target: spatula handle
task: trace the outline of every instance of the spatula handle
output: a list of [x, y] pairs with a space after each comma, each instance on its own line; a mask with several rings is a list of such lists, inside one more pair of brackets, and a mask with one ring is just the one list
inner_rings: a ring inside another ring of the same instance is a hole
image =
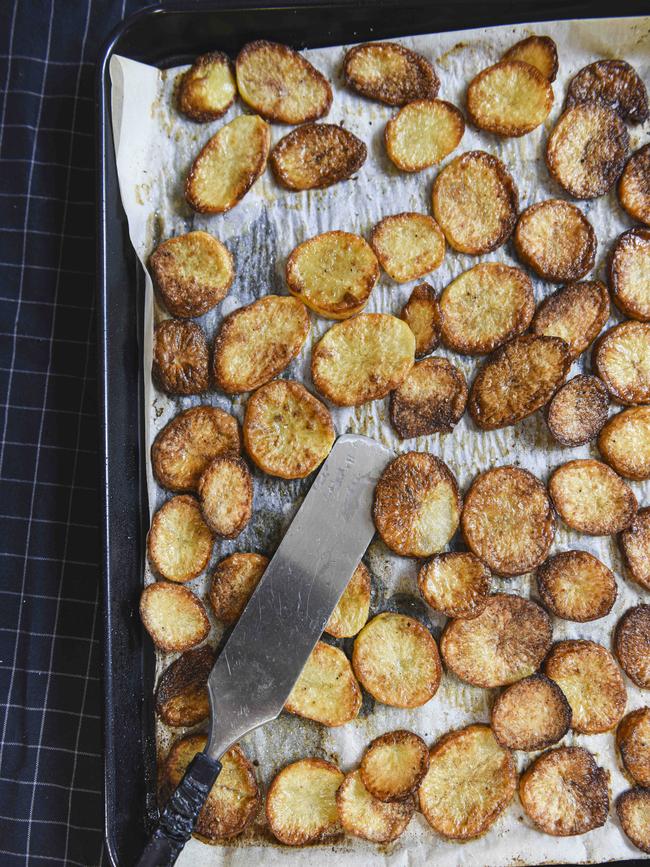
[[174, 865], [185, 844], [190, 837], [206, 799], [221, 770], [221, 764], [204, 753], [198, 753], [190, 763], [181, 781], [169, 799], [161, 814], [158, 826], [152, 835], [142, 855], [137, 863], [137, 867], [170, 867]]

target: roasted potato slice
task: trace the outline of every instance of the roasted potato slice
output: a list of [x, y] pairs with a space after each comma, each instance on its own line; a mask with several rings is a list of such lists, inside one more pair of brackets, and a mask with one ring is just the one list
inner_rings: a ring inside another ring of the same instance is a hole
[[598, 447], [603, 458], [620, 476], [635, 480], [645, 480], [650, 478], [650, 407], [643, 406], [629, 408], [613, 416], [603, 427], [598, 438]]
[[491, 577], [489, 570], [475, 555], [469, 552], [449, 552], [436, 555], [421, 567], [418, 574], [418, 587], [427, 604], [451, 618], [470, 619], [477, 616], [484, 610], [490, 593]]
[[212, 121], [221, 118], [234, 101], [237, 94], [237, 87], [231, 64], [227, 55], [222, 52], [210, 52], [197, 57], [190, 68], [181, 76], [177, 95], [178, 109], [191, 120], [201, 123]]
[[599, 339], [594, 348], [593, 355], [593, 365], [613, 397], [621, 403], [630, 405], [650, 403], [650, 323], [631, 321], [624, 321], [605, 332]]
[[155, 582], [145, 587], [140, 600], [140, 614], [142, 622], [157, 648], [165, 652], [182, 652], [190, 649], [201, 643], [209, 635], [210, 623], [204, 606], [200, 599], [186, 587], [166, 582]]
[[434, 99], [438, 92], [440, 84], [438, 77], [432, 65], [421, 55], [394, 42], [376, 42], [360, 44], [350, 49], [345, 56], [343, 71], [344, 77], [348, 86], [367, 98], [378, 100], [389, 105], [401, 106], [419, 99]]
[[510, 684], [535, 672], [545, 656], [551, 644], [552, 630], [550, 618], [542, 608], [532, 601], [514, 595], [496, 594], [489, 597], [483, 612], [471, 619], [457, 619], [448, 621], [440, 641], [440, 650], [446, 667], [460, 679], [473, 685], [488, 688]]
[[198, 213], [211, 214], [227, 212], [239, 202], [265, 170], [270, 146], [270, 130], [268, 125], [257, 115], [239, 115], [222, 127], [209, 139], [193, 162], [185, 186], [185, 197], [189, 205]]
[[416, 172], [438, 164], [456, 148], [463, 137], [465, 126], [463, 115], [454, 105], [446, 101], [437, 99], [420, 99], [406, 104], [386, 125], [384, 138], [388, 155], [392, 162], [403, 171]]
[[252, 515], [253, 495], [253, 482], [249, 469], [241, 458], [231, 455], [224, 455], [214, 459], [206, 468], [200, 479], [198, 492], [201, 504], [201, 509], [206, 523], [215, 534], [223, 538], [236, 538], [247, 525]]
[[299, 191], [314, 189], [323, 189], [348, 179], [360, 169], [367, 157], [367, 148], [364, 142], [338, 124], [310, 123], [298, 127], [277, 142], [270, 153], [270, 165], [278, 182], [288, 190]]
[[633, 492], [613, 470], [602, 462], [590, 459], [570, 461], [555, 469], [549, 480], [549, 492], [558, 513], [570, 528], [591, 535], [610, 535], [624, 530], [631, 524], [637, 511], [637, 501]]
[[650, 508], [644, 508], [639, 510], [629, 527], [620, 534], [618, 541], [629, 573], [633, 580], [646, 590], [650, 590]]
[[650, 187], [648, 183], [648, 177], [650, 173], [650, 144], [646, 144], [631, 155], [622, 173], [618, 187], [618, 195], [620, 204], [633, 219], [650, 226]]
[[632, 682], [642, 689], [650, 689], [650, 604], [640, 604], [627, 610], [620, 619], [616, 627], [614, 638], [614, 652], [621, 666]]
[[246, 306], [239, 308], [225, 318], [215, 340], [212, 367], [213, 376], [217, 386], [227, 393], [240, 393], [253, 390], [274, 378], [298, 355], [309, 333], [310, 327], [309, 315], [301, 301], [290, 297], [268, 295]]
[[555, 520], [551, 503], [544, 485], [530, 472], [515, 466], [503, 466], [490, 469], [475, 478], [466, 495], [461, 521], [461, 529], [466, 543], [470, 550], [496, 574], [506, 577], [510, 577], [531, 571], [546, 559], [555, 534]]
[[570, 836], [583, 834], [605, 824], [609, 810], [608, 777], [606, 771], [599, 767], [590, 753], [582, 747], [572, 746], [547, 751], [533, 761], [521, 777], [519, 784], [519, 796], [525, 812], [538, 829], [553, 836]]
[[549, 81], [535, 66], [519, 60], [503, 60], [483, 70], [471, 80], [467, 92], [467, 112], [472, 123], [478, 128], [507, 137], [520, 137], [530, 132], [544, 122], [553, 105], [553, 91]]
[[624, 713], [627, 696], [622, 675], [611, 653], [601, 645], [589, 640], [569, 640], [556, 643], [551, 649], [544, 663], [544, 673], [558, 684], [570, 703], [572, 712], [572, 730], [584, 734], [594, 734], [608, 731], [618, 724]]
[[614, 575], [601, 561], [586, 551], [572, 550], [556, 554], [540, 566], [537, 572], [537, 581], [540, 597], [546, 608], [556, 616], [570, 621], [583, 622], [592, 621], [606, 616], [610, 611], [616, 599], [617, 587]]
[[362, 314], [350, 320], [338, 323], [329, 329], [313, 349], [311, 363], [311, 372], [314, 385], [321, 394], [333, 403], [340, 406], [355, 406], [384, 397], [404, 380], [414, 363], [415, 335], [404, 321], [388, 314]]
[[463, 415], [467, 403], [468, 393], [467, 384], [463, 373], [445, 358], [430, 357], [416, 363], [405, 379], [391, 394], [390, 412], [391, 422], [400, 437], [405, 439], [437, 433], [450, 433]]
[[[650, 321], [650, 229], [636, 227], [623, 232], [618, 239], [609, 260], [609, 282], [614, 302], [625, 315], [637, 320]], [[647, 166], [650, 175], [650, 159]]]
[[162, 674], [158, 682], [155, 693], [156, 711], [161, 720], [168, 725], [174, 727], [195, 725], [208, 717], [210, 712], [207, 684], [207, 680], [215, 660], [215, 653], [208, 644], [188, 651], [171, 663]]
[[371, 588], [371, 577], [369, 571], [363, 563], [359, 563], [352, 576], [345, 590], [340, 598], [325, 627], [325, 632], [337, 638], [347, 638], [355, 636], [367, 622], [370, 604]]
[[306, 758], [285, 766], [274, 778], [268, 790], [266, 804], [266, 816], [272, 835], [285, 845], [300, 846], [316, 842], [330, 836], [339, 829], [339, 824], [336, 793], [344, 778], [344, 774], [332, 763], [316, 758]]
[[650, 707], [645, 706], [628, 713], [619, 723], [616, 734], [616, 742], [625, 771], [634, 782], [642, 786], [650, 788]]
[[371, 233], [370, 243], [382, 267], [390, 277], [400, 283], [408, 282], [436, 270], [443, 262], [445, 251], [445, 238], [436, 221], [430, 216], [413, 212], [404, 212], [383, 218], [373, 229]]
[[635, 787], [622, 793], [618, 798], [616, 804], [617, 814], [623, 830], [626, 835], [635, 846], [645, 853], [650, 854], [650, 790], [639, 787]]
[[348, 834], [377, 843], [387, 843], [395, 840], [403, 833], [415, 811], [415, 802], [412, 796], [408, 796], [402, 800], [386, 803], [373, 796], [364, 785], [360, 769], [347, 774], [336, 795], [336, 800], [342, 827]]
[[520, 215], [514, 235], [514, 243], [518, 256], [541, 277], [552, 282], [574, 281], [584, 276], [594, 265], [597, 243], [596, 236], [591, 224], [577, 206], [560, 199], [549, 199], [530, 206]]
[[376, 256], [369, 244], [361, 236], [336, 230], [320, 234], [298, 245], [289, 256], [285, 271], [287, 284], [291, 293], [320, 315], [332, 319], [346, 319], [361, 311], [365, 306], [379, 277], [379, 266]]
[[383, 541], [392, 551], [403, 556], [416, 557], [427, 557], [442, 550], [457, 530], [461, 511], [461, 499], [455, 478], [445, 463], [428, 453], [411, 451], [397, 457], [386, 467], [376, 486], [373, 508], [373, 516], [376, 528]]
[[196, 577], [205, 569], [211, 556], [214, 542], [213, 535], [203, 518], [199, 504], [193, 496], [179, 495], [167, 500], [154, 515], [147, 539], [147, 549], [150, 562], [158, 574], [170, 581], [184, 583]]
[[532, 35], [518, 42], [504, 53], [503, 60], [517, 60], [534, 66], [550, 82], [555, 80], [558, 68], [557, 48], [554, 40], [547, 36]]
[[402, 801], [416, 792], [429, 767], [429, 750], [423, 740], [412, 732], [404, 730], [395, 730], [384, 734], [374, 739], [368, 747], [362, 759], [359, 770], [362, 783], [373, 797], [383, 802]]
[[171, 395], [182, 395], [201, 394], [209, 389], [209, 353], [205, 334], [202, 328], [196, 323], [167, 318], [154, 328], [152, 375], [155, 384], [162, 390]]
[[395, 707], [408, 708], [422, 706], [434, 696], [440, 684], [442, 670], [437, 645], [431, 633], [419, 621], [404, 615], [384, 611], [367, 623], [355, 639], [352, 661], [354, 671], [362, 686], [379, 702]]
[[234, 624], [239, 618], [254, 590], [261, 579], [268, 564], [268, 558], [260, 554], [236, 552], [226, 557], [218, 563], [213, 573], [209, 595], [209, 601], [218, 620], [227, 625]]
[[521, 269], [494, 262], [478, 264], [458, 276], [443, 290], [439, 300], [441, 335], [445, 345], [457, 352], [470, 355], [489, 353], [502, 344], [525, 331], [530, 324], [535, 308], [531, 279]]
[[469, 151], [457, 157], [444, 167], [435, 180], [433, 188], [433, 210], [435, 218], [451, 247], [458, 252], [478, 255], [496, 250], [508, 240], [515, 226], [518, 207], [518, 193], [514, 180], [502, 162], [496, 157], [483, 151]]
[[629, 133], [619, 115], [611, 109], [596, 102], [578, 103], [565, 110], [548, 137], [545, 155], [547, 166], [552, 177], [572, 196], [578, 199], [593, 199], [608, 192], [620, 176], [629, 152]]
[[517, 785], [516, 765], [511, 752], [499, 745], [489, 725], [475, 724], [462, 729], [447, 733], [431, 748], [429, 769], [419, 789], [419, 803], [421, 812], [436, 833], [451, 839], [465, 840], [475, 838], [486, 832], [506, 809], [514, 797]]
[[305, 665], [286, 702], [285, 709], [289, 712], [331, 727], [339, 726], [349, 722], [358, 715], [362, 701], [361, 691], [346, 655], [338, 648], [320, 641], [316, 645]]
[[607, 389], [598, 377], [589, 375], [578, 375], [561, 387], [548, 404], [547, 419], [549, 430], [554, 439], [562, 445], [572, 447], [585, 444], [595, 438], [607, 420], [609, 401]]
[[320, 72], [298, 52], [285, 45], [264, 40], [258, 40], [246, 44], [238, 54], [235, 65], [238, 90], [242, 100], [262, 117], [270, 121], [291, 124], [300, 124], [318, 119], [328, 113], [332, 102], [332, 92], [330, 84]]
[[597, 102], [615, 110], [623, 119], [632, 123], [641, 123], [648, 119], [648, 96], [645, 85], [632, 66], [623, 60], [611, 59], [597, 61], [582, 68], [571, 80], [568, 86], [565, 107], [570, 108], [577, 104], [588, 102]]
[[403, 320], [407, 323], [415, 335], [416, 341], [415, 357], [419, 358], [428, 354], [436, 348], [440, 340], [440, 319], [439, 306], [434, 291], [430, 285], [425, 282], [414, 288], [400, 315]]
[[[262, 803], [254, 769], [239, 746], [235, 745], [220, 758], [222, 769], [199, 815], [194, 833], [208, 842], [212, 843], [238, 836], [253, 819]], [[196, 754], [204, 749], [207, 739], [205, 735], [200, 734], [187, 736], [174, 744], [164, 764], [162, 773], [161, 800], [163, 804], [180, 782], [187, 767]]]
[[530, 751], [545, 749], [561, 740], [570, 728], [572, 715], [569, 703], [561, 690], [554, 681], [542, 674], [537, 673], [511, 684], [499, 695], [491, 711], [491, 725], [497, 740], [504, 747], [515, 750]]

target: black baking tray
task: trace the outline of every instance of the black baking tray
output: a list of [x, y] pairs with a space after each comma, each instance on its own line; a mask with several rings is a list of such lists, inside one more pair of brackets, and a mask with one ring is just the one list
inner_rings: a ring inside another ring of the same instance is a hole
[[[154, 655], [138, 616], [148, 518], [145, 471], [142, 341], [144, 279], [129, 240], [126, 220], [120, 201], [111, 130], [109, 60], [114, 53], [163, 68], [187, 62], [203, 51], [219, 49], [234, 57], [245, 42], [261, 38], [284, 42], [296, 48], [317, 47], [425, 33], [521, 22], [644, 14], [649, 6], [636, 0], [620, 0], [616, 3], [531, 0], [480, 2], [457, 0], [411, 2], [333, 2], [309, 0], [271, 5], [248, 0], [221, 3], [188, 1], [147, 7], [119, 25], [106, 43], [97, 67], [98, 150], [98, 323], [103, 505], [103, 561], [105, 734], [105, 838], [111, 864], [129, 867], [135, 863], [157, 814], [155, 799], [155, 755], [153, 701]], [[642, 865], [643, 861], [626, 861], [619, 864]]]

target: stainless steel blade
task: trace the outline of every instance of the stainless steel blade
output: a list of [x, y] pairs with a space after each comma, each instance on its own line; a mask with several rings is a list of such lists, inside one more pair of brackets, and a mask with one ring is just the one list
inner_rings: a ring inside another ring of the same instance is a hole
[[355, 569], [375, 534], [371, 511], [374, 487], [390, 456], [389, 450], [370, 438], [344, 434], [336, 442], [212, 669], [208, 682], [211, 710], [211, 728], [206, 750], [212, 758], [218, 758], [243, 735], [278, 715]]

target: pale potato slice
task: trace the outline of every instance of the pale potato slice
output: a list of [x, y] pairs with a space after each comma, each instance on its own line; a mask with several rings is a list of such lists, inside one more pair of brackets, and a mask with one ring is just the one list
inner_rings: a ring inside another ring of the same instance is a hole
[[188, 651], [171, 663], [162, 674], [156, 687], [155, 697], [156, 711], [161, 720], [168, 725], [174, 727], [195, 725], [208, 717], [210, 712], [207, 684], [207, 679], [215, 661], [215, 653], [208, 644]]
[[[609, 282], [614, 302], [626, 316], [643, 321], [650, 321], [650, 229], [637, 227], [627, 230], [619, 236], [609, 261]], [[650, 158], [648, 164], [648, 172], [650, 175]]]
[[496, 157], [483, 151], [469, 151], [455, 158], [436, 177], [433, 188], [433, 213], [451, 247], [458, 252], [477, 255], [493, 251], [503, 245], [511, 235], [516, 223], [518, 206], [518, 193], [514, 180], [502, 162]]
[[440, 640], [440, 650], [446, 667], [460, 679], [473, 685], [488, 688], [509, 684], [535, 673], [551, 645], [552, 631], [550, 618], [540, 606], [533, 602], [514, 595], [496, 594], [489, 597], [483, 611], [474, 618], [449, 620]]
[[342, 828], [349, 834], [376, 843], [388, 843], [398, 838], [406, 828], [415, 810], [415, 803], [412, 795], [396, 802], [386, 803], [374, 797], [365, 787], [360, 770], [347, 774], [336, 795], [337, 804]]
[[556, 643], [551, 649], [544, 663], [544, 673], [558, 684], [569, 702], [572, 712], [572, 730], [584, 734], [594, 734], [608, 731], [618, 724], [624, 713], [627, 697], [622, 675], [611, 653], [601, 645], [589, 640], [569, 640]]
[[492, 430], [512, 425], [531, 415], [547, 403], [564, 380], [571, 364], [571, 360], [567, 344], [560, 338], [526, 334], [514, 338], [496, 350], [480, 368], [471, 386], [468, 405], [470, 414], [478, 427], [484, 430]]
[[384, 136], [388, 156], [395, 165], [403, 171], [416, 172], [438, 164], [456, 148], [462, 139], [465, 129], [463, 114], [452, 104], [446, 101], [437, 99], [420, 99], [407, 104], [387, 123]]
[[518, 42], [504, 53], [503, 60], [517, 60], [530, 64], [540, 71], [548, 81], [553, 82], [557, 76], [558, 64], [557, 48], [553, 39], [547, 36], [532, 35]]
[[620, 204], [631, 218], [650, 226], [650, 192], [647, 179], [650, 174], [650, 144], [646, 144], [633, 153], [623, 170], [618, 187], [618, 196]]
[[238, 421], [230, 414], [216, 407], [208, 406], [197, 406], [179, 413], [157, 435], [151, 449], [152, 470], [159, 484], [172, 491], [185, 492], [197, 490], [200, 477], [211, 460], [223, 454], [239, 454], [242, 449]]
[[634, 782], [642, 786], [650, 788], [650, 707], [645, 706], [628, 713], [619, 723], [616, 734], [616, 742], [625, 771]]
[[416, 792], [429, 767], [429, 749], [421, 738], [412, 732], [404, 730], [396, 730], [384, 734], [374, 739], [368, 747], [362, 759], [359, 770], [362, 783], [373, 797], [384, 802], [402, 801]]
[[[194, 832], [200, 839], [213, 843], [239, 835], [254, 818], [261, 804], [261, 797], [253, 766], [236, 744], [220, 758], [222, 769], [199, 815]], [[189, 764], [196, 754], [204, 749], [207, 739], [202, 733], [186, 737], [175, 743], [165, 761], [162, 772], [161, 801], [165, 802], [180, 782]]]
[[297, 298], [269, 295], [238, 309], [225, 318], [215, 340], [212, 367], [213, 376], [217, 386], [227, 393], [239, 393], [253, 390], [274, 378], [298, 355], [309, 333], [310, 327], [309, 316], [305, 307]]
[[627, 610], [620, 619], [616, 627], [614, 638], [614, 651], [621, 666], [632, 682], [642, 689], [650, 689], [650, 604], [640, 604]]
[[626, 529], [632, 522], [637, 511], [637, 501], [633, 492], [613, 470], [602, 462], [590, 459], [570, 461], [557, 468], [551, 475], [548, 486], [555, 508], [567, 526], [575, 530], [591, 535], [610, 535]]
[[360, 169], [367, 157], [367, 148], [365, 143], [343, 127], [334, 124], [310, 123], [298, 127], [277, 142], [270, 153], [270, 165], [278, 182], [287, 189], [295, 191], [326, 188], [349, 178]]
[[355, 639], [352, 661], [353, 670], [361, 684], [378, 702], [395, 707], [408, 708], [422, 706], [434, 696], [440, 684], [442, 670], [437, 645], [432, 635], [419, 621], [404, 615], [384, 611], [367, 623]]
[[645, 480], [650, 478], [650, 407], [643, 406], [629, 408], [613, 416], [603, 427], [598, 438], [598, 447], [603, 458], [620, 476], [635, 480]]
[[449, 839], [466, 840], [480, 836], [488, 830], [511, 803], [517, 787], [517, 772], [512, 754], [498, 743], [490, 727], [481, 723], [445, 734], [431, 749], [429, 769], [419, 789], [420, 810], [435, 832]]
[[604, 332], [593, 349], [593, 365], [613, 397], [621, 403], [630, 405], [650, 403], [650, 323], [630, 321], [624, 321]]
[[531, 330], [534, 334], [559, 337], [567, 343], [572, 360], [578, 357], [594, 341], [609, 318], [610, 309], [609, 294], [606, 286], [598, 281], [571, 283], [548, 296], [538, 306], [532, 321]]
[[532, 281], [521, 269], [494, 262], [477, 265], [457, 276], [443, 291], [439, 299], [441, 335], [445, 345], [457, 352], [471, 355], [488, 353], [528, 329], [535, 309]]
[[579, 103], [598, 102], [615, 110], [623, 119], [632, 123], [640, 123], [647, 120], [649, 112], [648, 105], [648, 96], [644, 82], [632, 67], [625, 60], [611, 59], [597, 61], [582, 68], [569, 82], [565, 106], [569, 108]]
[[404, 105], [418, 99], [432, 99], [436, 97], [440, 84], [438, 77], [432, 65], [421, 55], [394, 42], [375, 42], [358, 45], [349, 50], [345, 56], [343, 72], [347, 85], [365, 97], [383, 102], [389, 105]]
[[178, 109], [189, 118], [197, 122], [204, 123], [221, 118], [234, 101], [237, 94], [237, 87], [231, 64], [227, 55], [222, 52], [211, 52], [198, 56], [192, 65], [180, 78], [177, 99]]
[[154, 383], [163, 391], [172, 395], [182, 395], [201, 394], [209, 389], [209, 352], [204, 331], [197, 323], [174, 319], [167, 319], [158, 324], [154, 329], [152, 375]]
[[620, 534], [618, 540], [630, 577], [644, 589], [650, 590], [650, 508], [644, 508], [639, 510], [629, 527]]
[[439, 306], [434, 291], [430, 285], [425, 282], [414, 288], [400, 315], [414, 333], [416, 340], [415, 357], [419, 358], [428, 354], [436, 348], [440, 340], [440, 321]]
[[478, 128], [507, 137], [520, 137], [530, 132], [544, 122], [553, 105], [553, 92], [550, 82], [537, 68], [526, 62], [511, 59], [501, 61], [483, 70], [471, 80], [467, 92], [467, 109], [470, 120]]
[[201, 643], [209, 635], [210, 623], [204, 606], [200, 599], [186, 587], [166, 582], [155, 582], [146, 587], [141, 596], [139, 609], [142, 622], [157, 648], [166, 652], [186, 651]]
[[550, 433], [556, 441], [562, 445], [572, 447], [582, 445], [596, 438], [599, 432], [607, 420], [609, 401], [607, 389], [598, 377], [589, 375], [578, 375], [561, 387], [556, 393], [548, 405], [546, 418]]
[[203, 518], [199, 504], [195, 498], [187, 495], [179, 495], [167, 500], [154, 515], [147, 539], [147, 552], [152, 566], [158, 574], [170, 581], [184, 583], [196, 577], [205, 569], [211, 556], [214, 542], [213, 535]]
[[589, 221], [578, 207], [561, 199], [549, 199], [530, 206], [519, 217], [514, 236], [514, 242], [517, 255], [541, 277], [552, 282], [575, 281], [584, 276], [593, 268], [597, 245], [596, 235]]
[[496, 738], [502, 746], [515, 750], [530, 751], [545, 749], [561, 740], [569, 730], [572, 717], [570, 705], [563, 693], [556, 683], [539, 672], [516, 682], [505, 689], [498, 697], [491, 711], [491, 725]]
[[469, 552], [450, 552], [436, 555], [421, 567], [418, 574], [418, 587], [424, 599], [433, 609], [441, 612], [448, 617], [470, 619], [477, 616], [484, 610], [490, 593], [491, 577], [489, 570], [476, 556]]
[[617, 799], [616, 806], [618, 817], [624, 832], [633, 844], [643, 852], [650, 854], [650, 790], [638, 787], [623, 792]]
[[463, 415], [467, 403], [468, 393], [467, 384], [463, 373], [445, 358], [431, 357], [416, 363], [405, 379], [391, 394], [390, 411], [391, 422], [399, 436], [403, 439], [430, 435], [434, 433], [450, 433]]
[[365, 306], [379, 277], [379, 266], [376, 256], [369, 244], [361, 236], [336, 230], [318, 235], [298, 245], [292, 252], [287, 260], [285, 272], [287, 284], [291, 293], [320, 315], [332, 319], [345, 319], [361, 311]]
[[371, 590], [371, 577], [367, 568], [363, 563], [359, 563], [340, 599], [326, 624], [324, 631], [336, 638], [347, 638], [355, 636], [367, 622], [370, 604]]
[[285, 709], [291, 713], [333, 727], [344, 725], [352, 720], [358, 715], [362, 701], [361, 691], [346, 655], [338, 648], [320, 641], [316, 645], [305, 665], [286, 702]]
[[209, 601], [217, 619], [227, 625], [232, 625], [238, 620], [247, 603], [262, 577], [269, 561], [267, 557], [256, 553], [247, 553], [237, 552], [226, 557], [218, 563], [213, 573], [209, 595]]
[[299, 124], [317, 119], [327, 114], [332, 104], [332, 92], [330, 84], [314, 66], [296, 51], [285, 45], [264, 40], [258, 40], [246, 44], [238, 54], [235, 65], [238, 90], [242, 100], [261, 116], [270, 121], [292, 124]]
[[531, 571], [546, 559], [555, 534], [555, 520], [552, 506], [544, 485], [530, 472], [515, 466], [503, 466], [488, 470], [476, 477], [466, 494], [461, 522], [463, 536], [469, 549], [496, 574], [510, 577]]
[[612, 608], [617, 596], [617, 587], [614, 575], [601, 561], [586, 551], [572, 550], [556, 554], [540, 566], [537, 572], [537, 582], [541, 600], [547, 609], [556, 616], [568, 620], [579, 622], [592, 621], [606, 616]]
[[193, 162], [185, 187], [185, 197], [188, 203], [195, 211], [206, 214], [223, 213], [228, 211], [240, 201], [265, 170], [270, 144], [270, 130], [268, 125], [257, 115], [239, 115], [218, 130], [206, 144]]
[[553, 836], [570, 836], [583, 834], [605, 824], [609, 811], [608, 774], [599, 767], [590, 753], [582, 747], [572, 746], [547, 751], [540, 756], [526, 769], [519, 782], [519, 796], [525, 812], [538, 829]]
[[301, 846], [321, 840], [335, 833], [339, 828], [339, 823], [336, 793], [344, 778], [344, 774], [332, 763], [316, 758], [307, 758], [287, 765], [274, 778], [268, 790], [266, 804], [266, 816], [271, 832], [277, 840], [286, 845]]
[[378, 532], [384, 542], [392, 551], [403, 556], [416, 557], [427, 557], [442, 550], [457, 530], [461, 511], [461, 499], [456, 480], [446, 464], [431, 454], [412, 451], [396, 457], [384, 470], [376, 486], [373, 508], [373, 518]]
[[548, 137], [545, 155], [547, 166], [551, 175], [570, 195], [578, 199], [591, 199], [605, 194], [614, 184], [621, 174], [629, 152], [629, 133], [619, 115], [610, 108], [595, 102], [587, 102], [565, 109]]
[[206, 523], [215, 534], [223, 538], [232, 539], [239, 535], [247, 525], [252, 515], [253, 495], [253, 483], [249, 469], [241, 458], [231, 455], [224, 455], [213, 459], [200, 478], [198, 492], [201, 504], [201, 509]]
[[335, 325], [325, 334], [312, 351], [311, 372], [314, 385], [321, 394], [333, 403], [340, 406], [355, 406], [384, 397], [404, 380], [414, 363], [415, 339], [412, 331], [404, 321], [388, 314], [362, 314]]
[[370, 243], [382, 267], [390, 277], [400, 283], [408, 282], [436, 270], [443, 262], [445, 251], [445, 238], [436, 221], [430, 216], [413, 212], [405, 212], [383, 218], [373, 229], [371, 233]]

